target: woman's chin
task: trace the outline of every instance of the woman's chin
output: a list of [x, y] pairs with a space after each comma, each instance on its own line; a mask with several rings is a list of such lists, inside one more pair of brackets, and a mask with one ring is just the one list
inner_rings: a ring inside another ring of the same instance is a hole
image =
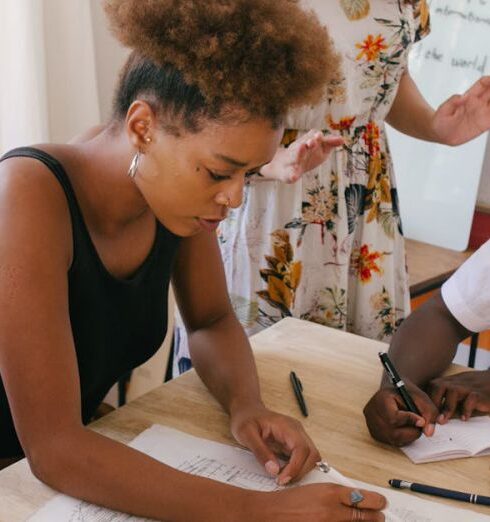
[[177, 236], [184, 238], [194, 236], [204, 231], [204, 229], [199, 220], [195, 218], [186, 219], [164, 220], [165, 221], [160, 220], [161, 224], [170, 232]]

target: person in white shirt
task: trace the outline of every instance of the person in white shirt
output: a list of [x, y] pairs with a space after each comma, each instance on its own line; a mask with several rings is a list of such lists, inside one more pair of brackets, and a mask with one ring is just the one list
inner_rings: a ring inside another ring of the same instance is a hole
[[490, 241], [488, 241], [463, 264], [433, 297], [416, 310], [404, 321], [392, 340], [388, 353], [414, 400], [420, 412], [420, 416], [407, 411], [402, 400], [386, 377], [382, 380], [380, 388], [371, 398], [364, 408], [364, 414], [371, 435], [378, 440], [399, 446], [408, 444], [416, 439], [423, 433], [429, 437], [433, 434], [437, 424], [443, 424], [456, 415], [465, 421], [473, 415], [490, 415], [490, 370], [480, 371], [469, 371], [446, 377], [441, 376], [453, 360], [458, 344], [472, 333], [490, 329]]

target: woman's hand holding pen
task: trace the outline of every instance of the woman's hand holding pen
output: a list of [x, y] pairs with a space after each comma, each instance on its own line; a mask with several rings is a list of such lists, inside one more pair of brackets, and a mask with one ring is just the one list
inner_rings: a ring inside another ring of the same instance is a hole
[[[305, 431], [301, 423], [290, 417], [273, 412], [260, 405], [239, 409], [241, 410], [231, 416], [231, 430], [236, 440], [244, 446], [250, 449], [269, 474], [277, 478], [278, 484], [283, 485], [298, 480], [315, 467], [315, 463], [321, 460], [320, 455], [313, 442]], [[281, 470], [279, 458], [288, 460]]]
[[434, 403], [426, 393], [409, 381], [404, 380], [407, 389], [421, 414], [420, 416], [407, 410], [402, 399], [391, 384], [383, 387], [375, 393], [363, 409], [368, 428], [374, 439], [397, 446], [404, 446], [419, 438], [423, 434], [430, 437], [434, 433], [435, 425], [439, 412]]

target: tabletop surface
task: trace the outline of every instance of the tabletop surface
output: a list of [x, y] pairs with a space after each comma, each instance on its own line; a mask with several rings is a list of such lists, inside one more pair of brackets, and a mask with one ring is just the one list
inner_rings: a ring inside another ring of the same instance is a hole
[[[347, 476], [386, 487], [388, 478], [399, 478], [488, 495], [490, 488], [490, 456], [416, 465], [397, 449], [376, 442], [369, 436], [362, 413], [365, 402], [376, 389], [381, 375], [381, 366], [376, 352], [387, 347], [382, 343], [296, 319], [286, 319], [251, 338], [256, 357], [263, 395], [267, 406], [300, 419], [319, 448], [323, 458]], [[164, 424], [197, 436], [232, 444], [233, 440], [229, 432], [227, 417], [206, 389], [194, 371], [190, 371], [106, 416], [91, 425], [94, 430], [120, 441], [128, 442], [145, 429], [156, 423]], [[0, 472], [0, 522], [15, 522], [24, 520], [56, 493], [35, 479], [24, 460]], [[295, 370], [302, 380], [310, 415], [306, 420], [300, 414], [289, 380], [290, 370]], [[423, 498], [489, 514], [488, 508], [424, 496]]]
[[462, 252], [452, 250], [413, 240], [406, 239], [405, 242], [409, 277], [410, 293], [412, 297], [439, 286], [474, 252], [470, 250]]

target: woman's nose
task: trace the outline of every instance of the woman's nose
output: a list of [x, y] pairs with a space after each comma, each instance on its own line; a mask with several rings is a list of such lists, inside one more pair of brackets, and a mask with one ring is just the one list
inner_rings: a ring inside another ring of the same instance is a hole
[[230, 205], [228, 206], [231, 208], [237, 208], [241, 206], [243, 201], [243, 197], [245, 182], [245, 176], [239, 178], [231, 185], [228, 193]]

